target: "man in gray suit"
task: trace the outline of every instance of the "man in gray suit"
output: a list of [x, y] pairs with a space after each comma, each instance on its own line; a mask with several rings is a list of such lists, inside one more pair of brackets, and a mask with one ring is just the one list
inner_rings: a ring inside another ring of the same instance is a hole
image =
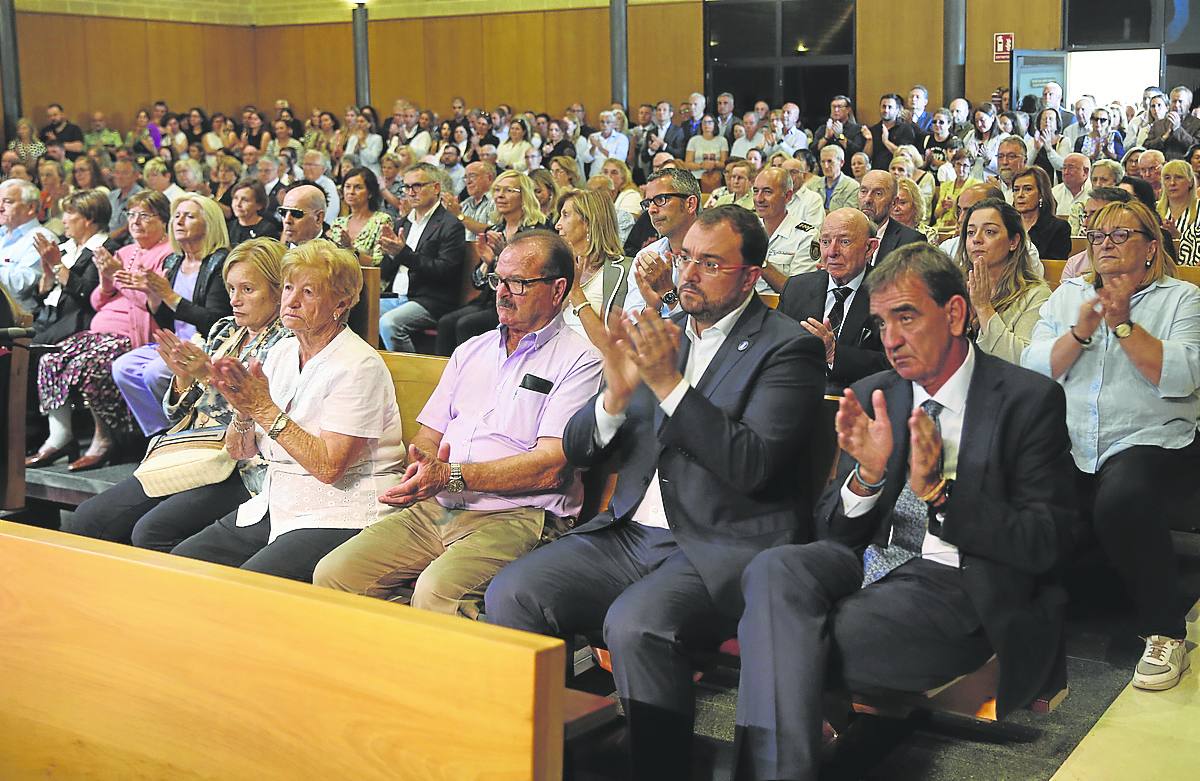
[[763, 548], [809, 538], [810, 505], [805, 454], [824, 385], [821, 344], [789, 318], [768, 309], [753, 292], [766, 254], [766, 235], [754, 214], [738, 206], [727, 205], [702, 212], [684, 240], [679, 275], [680, 314], [666, 321], [649, 307], [604, 356], [605, 388], [570, 420], [563, 447], [572, 466], [595, 467], [613, 456], [619, 463], [619, 476], [610, 508], [570, 534], [506, 567], [487, 589], [487, 614], [494, 623], [565, 638], [600, 631], [612, 654], [614, 678], [629, 721], [632, 779], [689, 779], [694, 706], [689, 648], [712, 648], [731, 635], [742, 606], [738, 584], [744, 565]]
[[828, 686], [921, 692], [973, 671], [995, 654], [999, 665], [997, 712], [1001, 718], [1032, 700], [1045, 684], [1058, 656], [1065, 594], [1046, 577], [1067, 549], [1077, 514], [1071, 463], [1064, 391], [1055, 382], [976, 350], [965, 335], [969, 298], [961, 272], [944, 254], [924, 243], [901, 248], [867, 276], [872, 315], [880, 320], [883, 343], [895, 371], [871, 375], [846, 393], [836, 418], [841, 457], [836, 478], [816, 509], [817, 543], [776, 547], [757, 555], [742, 576], [746, 608], [738, 629], [742, 664], [737, 718], [740, 779], [816, 779], [819, 767], [823, 693]]

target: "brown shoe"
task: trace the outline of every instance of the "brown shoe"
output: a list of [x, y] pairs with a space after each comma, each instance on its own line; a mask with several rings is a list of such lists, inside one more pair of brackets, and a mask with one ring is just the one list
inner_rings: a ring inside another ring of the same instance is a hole
[[110, 461], [113, 451], [112, 447], [109, 448], [96, 454], [86, 454], [68, 464], [68, 472], [77, 472], [95, 468], [102, 466]]
[[72, 459], [79, 458], [79, 446], [77, 442], [71, 441], [66, 446], [59, 448], [48, 447], [42, 446], [35, 455], [26, 457], [24, 461], [25, 468], [37, 468], [51, 465], [60, 458], [65, 455]]

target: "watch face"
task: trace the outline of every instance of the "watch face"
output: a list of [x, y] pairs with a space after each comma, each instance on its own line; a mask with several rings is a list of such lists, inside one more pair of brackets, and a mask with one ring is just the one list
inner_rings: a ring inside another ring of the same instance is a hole
[[673, 306], [679, 301], [678, 294], [674, 290], [666, 292], [662, 297], [662, 302], [669, 306]]
[[1114, 333], [1117, 338], [1126, 338], [1132, 333], [1133, 327], [1131, 323], [1126, 322], [1120, 324], [1114, 328]]
[[461, 493], [465, 488], [465, 482], [460, 478], [455, 479], [451, 479], [447, 485], [446, 490], [453, 493]]

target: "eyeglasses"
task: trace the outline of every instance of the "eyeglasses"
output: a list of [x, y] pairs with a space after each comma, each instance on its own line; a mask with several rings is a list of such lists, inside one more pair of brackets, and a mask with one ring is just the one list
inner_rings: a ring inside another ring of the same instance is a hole
[[281, 221], [289, 216], [296, 220], [303, 219], [308, 212], [302, 209], [286, 207], [279, 207], [276, 213]]
[[157, 218], [157, 215], [150, 213], [129, 211], [131, 212], [127, 212], [127, 221], [131, 223], [147, 221]]
[[1108, 117], [1097, 117], [1093, 116], [1095, 117], [1091, 117], [1091, 121], [1095, 123], [1102, 124], [1108, 123], [1110, 121]]
[[399, 187], [404, 191], [410, 193], [415, 193], [427, 186], [435, 184], [434, 182], [418, 182], [416, 183], [404, 183]]
[[747, 267], [749, 264], [722, 265], [713, 261], [703, 260], [698, 260], [682, 254], [675, 254], [670, 257], [671, 262], [674, 267], [682, 272], [690, 266], [695, 266], [699, 268], [700, 272], [706, 276], [713, 277], [717, 276], [723, 272], [735, 271]]
[[1001, 152], [996, 155], [997, 160], [1015, 160], [1025, 156], [1020, 153], [1011, 152], [1007, 153]]
[[522, 296], [526, 294], [528, 286], [535, 283], [553, 281], [563, 277], [551, 276], [525, 279], [517, 278], [503, 278], [494, 273], [489, 273], [485, 278], [488, 285], [492, 290], [498, 290], [502, 283], [513, 296]]
[[1084, 234], [1087, 240], [1091, 245], [1096, 246], [1101, 245], [1106, 238], [1111, 239], [1114, 244], [1119, 245], [1127, 242], [1132, 235], [1136, 233], [1144, 235], [1148, 238], [1152, 238], [1151, 234], [1145, 231], [1138, 229], [1116, 228], [1107, 233], [1099, 230], [1089, 230]]
[[493, 189], [493, 194], [506, 194], [518, 196], [522, 195], [522, 189], [515, 187], [497, 187]]
[[639, 204], [643, 211], [648, 210], [651, 205], [661, 208], [665, 207], [671, 198], [678, 198], [685, 201], [690, 195], [679, 193], [661, 193], [661, 194], [642, 200]]

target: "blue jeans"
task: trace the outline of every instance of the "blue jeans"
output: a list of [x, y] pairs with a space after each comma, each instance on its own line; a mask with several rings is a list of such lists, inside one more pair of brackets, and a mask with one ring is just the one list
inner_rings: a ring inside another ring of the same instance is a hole
[[412, 334], [420, 330], [433, 327], [436, 323], [436, 319], [426, 308], [417, 302], [405, 299], [381, 299], [380, 336], [386, 349], [390, 351], [413, 353], [415, 349], [412, 339]]

